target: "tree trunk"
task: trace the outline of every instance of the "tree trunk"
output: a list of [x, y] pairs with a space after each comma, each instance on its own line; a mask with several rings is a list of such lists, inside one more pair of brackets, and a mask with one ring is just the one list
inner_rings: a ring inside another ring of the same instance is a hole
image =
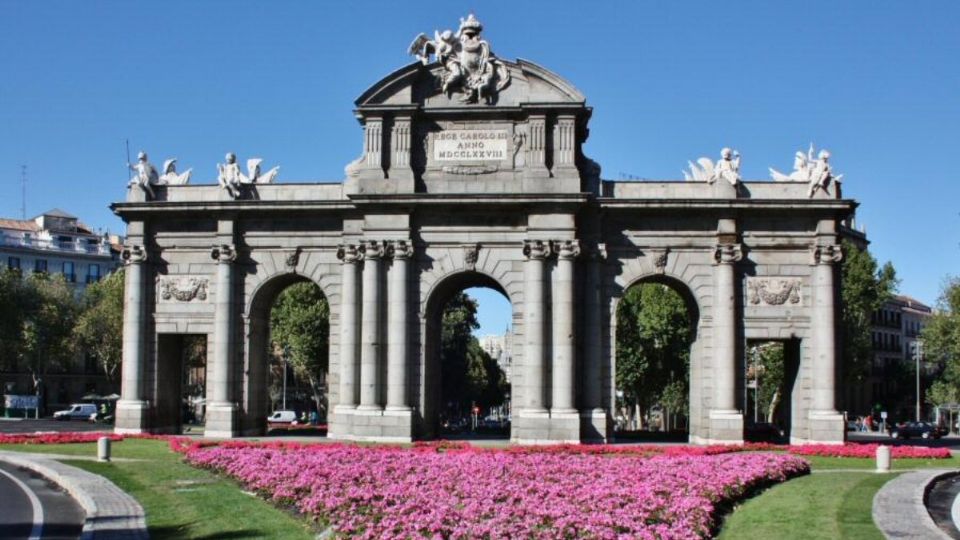
[[773, 423], [776, 409], [779, 404], [780, 400], [780, 392], [778, 389], [773, 395], [770, 403], [769, 408], [767, 415], [767, 423]]

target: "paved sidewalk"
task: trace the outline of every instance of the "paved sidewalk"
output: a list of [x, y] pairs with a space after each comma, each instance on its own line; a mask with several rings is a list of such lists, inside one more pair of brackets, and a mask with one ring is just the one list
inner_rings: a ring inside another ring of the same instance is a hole
[[86, 513], [82, 536], [83, 540], [120, 539], [129, 540], [149, 538], [146, 525], [144, 510], [138, 502], [107, 479], [80, 469], [61, 463], [43, 455], [4, 451], [0, 451], [0, 460], [35, 471], [65, 489], [80, 505]]
[[872, 513], [874, 522], [886, 538], [893, 539], [913, 540], [950, 539], [934, 522], [927, 510], [924, 501], [927, 486], [940, 476], [957, 473], [948, 469], [928, 469], [903, 474], [888, 482], [878, 491], [873, 500]]

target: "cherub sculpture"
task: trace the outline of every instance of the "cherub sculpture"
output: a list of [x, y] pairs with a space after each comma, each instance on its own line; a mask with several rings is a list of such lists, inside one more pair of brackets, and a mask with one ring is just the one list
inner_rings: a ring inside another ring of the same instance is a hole
[[683, 171], [684, 178], [688, 181], [703, 181], [711, 184], [720, 179], [725, 180], [735, 187], [741, 181], [740, 172], [740, 167], [741, 157], [738, 152], [729, 148], [723, 148], [721, 151], [721, 159], [714, 163], [708, 158], [702, 157], [697, 160], [697, 165], [688, 161], [689, 171]]
[[481, 100], [488, 104], [495, 103], [498, 93], [508, 85], [511, 77], [507, 68], [492, 52], [489, 43], [480, 37], [483, 26], [472, 13], [465, 19], [461, 18], [459, 28], [456, 34], [449, 30], [434, 32], [434, 39], [430, 40], [424, 33], [419, 34], [410, 45], [408, 52], [416, 57], [425, 65], [429, 64], [432, 54], [445, 70], [440, 78], [441, 91], [450, 97], [455, 91], [462, 94], [460, 101], [466, 103], [475, 103]]
[[841, 180], [843, 175], [833, 175], [831, 166], [829, 164], [830, 152], [822, 149], [814, 158], [814, 147], [811, 143], [805, 155], [802, 151], [795, 152], [794, 171], [787, 175], [781, 173], [775, 169], [768, 168], [774, 181], [782, 181], [809, 182], [808, 196], [812, 197], [818, 190], [822, 190], [829, 195], [829, 188], [831, 184], [838, 184]]
[[136, 164], [126, 163], [129, 169], [137, 173], [129, 182], [130, 186], [139, 186], [152, 200], [156, 195], [152, 187], [160, 184], [160, 180], [157, 170], [153, 164], [148, 161], [148, 155], [143, 151], [138, 152], [138, 160]]
[[232, 198], [239, 198], [242, 192], [242, 186], [257, 183], [272, 183], [279, 171], [279, 166], [274, 167], [265, 173], [261, 173], [260, 165], [263, 160], [259, 158], [252, 158], [247, 160], [248, 175], [244, 175], [237, 164], [235, 154], [231, 152], [225, 155], [226, 164], [217, 164], [218, 172], [218, 182], [220, 186], [228, 191]]
[[177, 173], [176, 168], [176, 164], [177, 158], [165, 160], [163, 167], [164, 174], [160, 176], [160, 183], [168, 185], [183, 185], [188, 183], [192, 173], [192, 169], [189, 169], [183, 173]]

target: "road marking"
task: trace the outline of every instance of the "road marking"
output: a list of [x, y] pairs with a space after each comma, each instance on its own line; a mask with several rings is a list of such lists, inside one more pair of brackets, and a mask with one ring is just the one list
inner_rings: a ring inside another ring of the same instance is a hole
[[953, 522], [955, 529], [960, 530], [960, 493], [954, 498], [954, 500], [951, 509], [951, 518]]
[[33, 523], [30, 535], [28, 540], [40, 540], [42, 535], [44, 516], [43, 508], [38, 498], [32, 490], [23, 482], [11, 474], [4, 470], [0, 469], [0, 472], [16, 484], [27, 496], [32, 506], [33, 519]]

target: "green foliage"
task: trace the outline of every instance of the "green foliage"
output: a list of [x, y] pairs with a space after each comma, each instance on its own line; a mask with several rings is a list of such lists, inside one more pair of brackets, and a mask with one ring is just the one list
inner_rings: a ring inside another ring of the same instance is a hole
[[319, 411], [324, 411], [325, 377], [329, 364], [329, 305], [320, 288], [312, 282], [300, 282], [287, 287], [278, 296], [271, 309], [270, 318], [271, 342], [275, 350], [286, 356], [296, 376], [309, 382]]
[[849, 385], [863, 380], [868, 374], [872, 360], [872, 331], [871, 315], [887, 301], [897, 289], [898, 281], [892, 264], [888, 262], [879, 269], [877, 262], [867, 249], [862, 250], [848, 241], [843, 241], [844, 258], [841, 267], [841, 331], [843, 347], [842, 354], [843, 376]]
[[24, 293], [21, 299], [24, 316], [22, 320], [20, 337], [16, 344], [19, 366], [32, 374], [36, 384], [39, 377], [52, 369], [62, 367], [70, 362], [74, 348], [71, 339], [79, 308], [73, 289], [61, 275], [50, 276], [40, 273], [33, 273], [23, 281]]
[[938, 381], [932, 384], [927, 394], [927, 400], [932, 404], [937, 405], [960, 402], [960, 354], [960, 277], [948, 277], [943, 284], [938, 302], [937, 309], [922, 332], [925, 359], [943, 365], [943, 371]]
[[[775, 416], [784, 394], [785, 364], [785, 352], [783, 343], [775, 342], [770, 342], [758, 345], [752, 349], [750, 359], [751, 365], [748, 371], [748, 376], [751, 380], [758, 379], [759, 385], [757, 404], [761, 415], [768, 422], [774, 422]], [[749, 397], [753, 397], [752, 391]]]
[[124, 290], [124, 273], [122, 269], [111, 274], [104, 279], [87, 287], [84, 293], [82, 309], [73, 330], [74, 344], [78, 352], [93, 354], [97, 359], [99, 365], [109, 380], [114, 380], [122, 359], [122, 337]]
[[446, 305], [442, 314], [440, 364], [442, 385], [441, 398], [444, 405], [452, 403], [457, 410], [462, 413], [474, 404], [483, 407], [500, 406], [506, 399], [507, 385], [505, 375], [495, 360], [482, 349], [478, 341], [471, 333], [479, 327], [477, 319], [477, 302], [462, 292], [455, 295]]
[[19, 271], [6, 269], [0, 271], [0, 324], [0, 369], [11, 370], [15, 369], [20, 352], [20, 341], [22, 336], [24, 321], [26, 320], [27, 288]]
[[688, 384], [689, 354], [692, 337], [690, 316], [684, 300], [676, 291], [662, 284], [646, 283], [630, 287], [620, 302], [617, 310], [616, 355], [616, 374], [617, 388], [624, 392], [625, 403], [647, 410], [656, 403], [660, 403], [675, 413], [682, 411], [687, 415], [688, 407]]

